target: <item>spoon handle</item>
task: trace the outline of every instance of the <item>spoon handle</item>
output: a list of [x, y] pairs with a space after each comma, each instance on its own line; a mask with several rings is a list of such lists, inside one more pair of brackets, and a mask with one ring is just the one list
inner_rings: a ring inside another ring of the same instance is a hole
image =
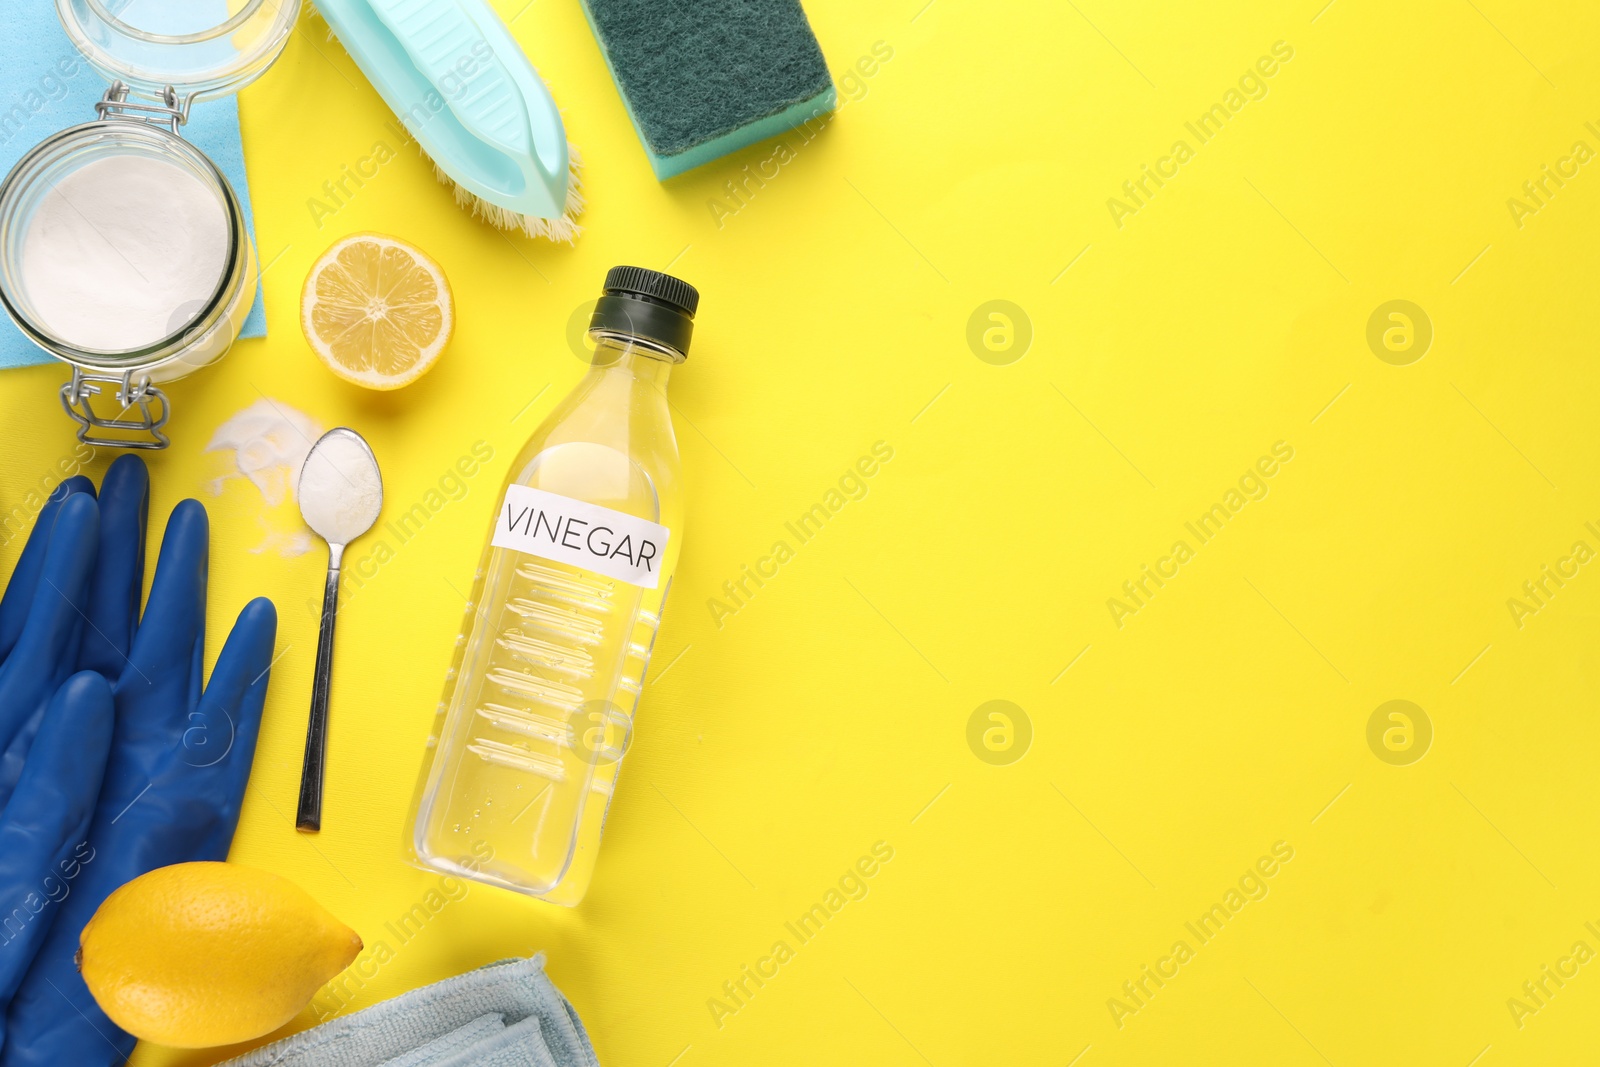
[[320, 619], [319, 636], [296, 822], [297, 829], [304, 832], [317, 832], [321, 829], [323, 788], [329, 704], [335, 625], [339, 598], [340, 554], [336, 549], [331, 552]]

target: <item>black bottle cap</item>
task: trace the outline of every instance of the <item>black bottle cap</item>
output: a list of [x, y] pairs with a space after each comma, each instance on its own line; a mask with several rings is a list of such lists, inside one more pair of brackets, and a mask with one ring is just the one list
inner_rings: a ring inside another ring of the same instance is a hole
[[668, 274], [632, 266], [616, 266], [608, 272], [604, 285], [604, 294], [597, 302], [590, 324], [590, 330], [639, 339], [667, 347], [682, 358], [686, 355], [692, 334], [693, 318], [698, 306], [699, 294], [693, 286]]

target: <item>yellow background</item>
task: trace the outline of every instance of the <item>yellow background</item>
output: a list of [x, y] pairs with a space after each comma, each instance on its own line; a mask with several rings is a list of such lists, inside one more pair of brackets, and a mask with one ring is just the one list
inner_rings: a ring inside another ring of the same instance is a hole
[[[1600, 523], [1594, 312], [1600, 163], [1589, 162], [1519, 228], [1506, 202], [1581, 140], [1600, 150], [1600, 17], [1591, 6], [1478, 0], [995, 5], [946, 0], [806, 5], [843, 96], [858, 97], [729, 217], [709, 205], [769, 144], [664, 185], [655, 182], [575, 0], [494, 0], [553, 90], [586, 161], [587, 230], [573, 249], [505, 236], [466, 217], [410, 146], [319, 227], [307, 202], [394, 133], [382, 103], [313, 15], [240, 104], [271, 332], [175, 387], [174, 447], [152, 461], [158, 517], [188, 494], [205, 498], [213, 520], [212, 652], [249, 596], [270, 594], [282, 612], [278, 660], [234, 859], [289, 874], [372, 942], [439, 883], [400, 858], [405, 809], [474, 566], [508, 459], [584, 369], [567, 342], [568, 321], [616, 262], [673, 269], [704, 293], [693, 351], [671, 386], [689, 497], [681, 563], [592, 893], [573, 911], [480, 886], [443, 909], [362, 988], [353, 1009], [507, 955], [544, 951], [609, 1067], [734, 1064], [1552, 1064], [1590, 1057], [1600, 1010], [1600, 964], [1590, 962], [1519, 1028], [1506, 1002], [1600, 925], [1594, 645], [1600, 634], [1600, 575], [1590, 563], [1519, 628], [1506, 602]], [[250, 554], [263, 537], [261, 497], [239, 481], [209, 497], [214, 427], [264, 395], [369, 436], [385, 471], [389, 519], [418, 502], [481, 439], [496, 457], [342, 608], [324, 832], [307, 838], [292, 829], [324, 555]], [[450, 351], [428, 378], [396, 395], [366, 395], [325, 373], [302, 343], [296, 310], [307, 267], [339, 235], [387, 230], [432, 251], [454, 282], [460, 324]], [[6, 374], [6, 506], [74, 445], [54, 397], [61, 368]], [[707, 604], [879, 440], [895, 457], [736, 614], [715, 624]], [[879, 840], [895, 857], [737, 1013], [716, 1023], [707, 1004]], [[1366, 744], [1368, 717], [1392, 699], [1414, 701], [1433, 724], [1432, 750], [1409, 767], [1386, 764]], [[1414, 301], [1433, 323], [1432, 347], [1405, 367], [1380, 361], [1365, 340], [1369, 315], [1394, 298]], [[968, 717], [996, 698], [1023, 708], [1034, 737], [1021, 761], [995, 767], [967, 746]], [[999, 298], [1024, 309], [1033, 343], [1007, 366], [980, 361], [966, 339], [974, 309]], [[1280, 840], [1295, 853], [1209, 945], [1184, 930]], [[1280, 440], [1295, 454], [1208, 545], [1184, 530]], [[1294, 54], [1206, 145], [1184, 129], [1281, 40]], [[1196, 556], [1120, 629], [1106, 603], [1182, 537]], [[1120, 1029], [1106, 1003], [1182, 938], [1196, 955]], [[1106, 203], [1181, 138], [1195, 156], [1119, 228]], [[137, 1064], [205, 1064], [216, 1056], [143, 1048]], [[844, 75], [880, 41], [894, 56], [846, 87]]]

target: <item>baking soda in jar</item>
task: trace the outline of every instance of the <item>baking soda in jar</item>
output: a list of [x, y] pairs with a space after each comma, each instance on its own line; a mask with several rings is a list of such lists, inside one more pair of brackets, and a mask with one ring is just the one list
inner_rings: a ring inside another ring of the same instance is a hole
[[216, 293], [229, 263], [230, 233], [226, 206], [216, 192], [182, 167], [150, 155], [95, 159], [72, 171], [42, 194], [23, 234], [19, 270], [26, 301], [41, 327], [73, 347], [97, 351], [124, 351], [146, 347], [172, 335], [194, 320]]
[[0, 306], [27, 339], [72, 370], [58, 403], [78, 425], [78, 439], [93, 446], [156, 449], [167, 447], [171, 401], [160, 388], [218, 360], [239, 336], [256, 295], [259, 269], [243, 199], [214, 160], [183, 136], [195, 104], [230, 95], [270, 70], [293, 31], [301, 5], [257, 0], [237, 4], [103, 3], [99, 0], [59, 0], [54, 6], [66, 36], [86, 64], [110, 83], [89, 120], [49, 134], [21, 156], [0, 181]]

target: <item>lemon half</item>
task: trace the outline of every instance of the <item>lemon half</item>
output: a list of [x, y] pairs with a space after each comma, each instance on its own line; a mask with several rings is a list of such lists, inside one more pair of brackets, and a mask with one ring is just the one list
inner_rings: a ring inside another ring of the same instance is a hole
[[358, 233], [339, 240], [322, 255], [308, 274], [302, 294], [302, 327], [311, 349], [338, 377], [375, 391], [398, 389], [418, 379], [436, 363], [453, 334], [453, 302], [449, 284], [440, 266], [421, 250], [396, 238], [376, 233]]

